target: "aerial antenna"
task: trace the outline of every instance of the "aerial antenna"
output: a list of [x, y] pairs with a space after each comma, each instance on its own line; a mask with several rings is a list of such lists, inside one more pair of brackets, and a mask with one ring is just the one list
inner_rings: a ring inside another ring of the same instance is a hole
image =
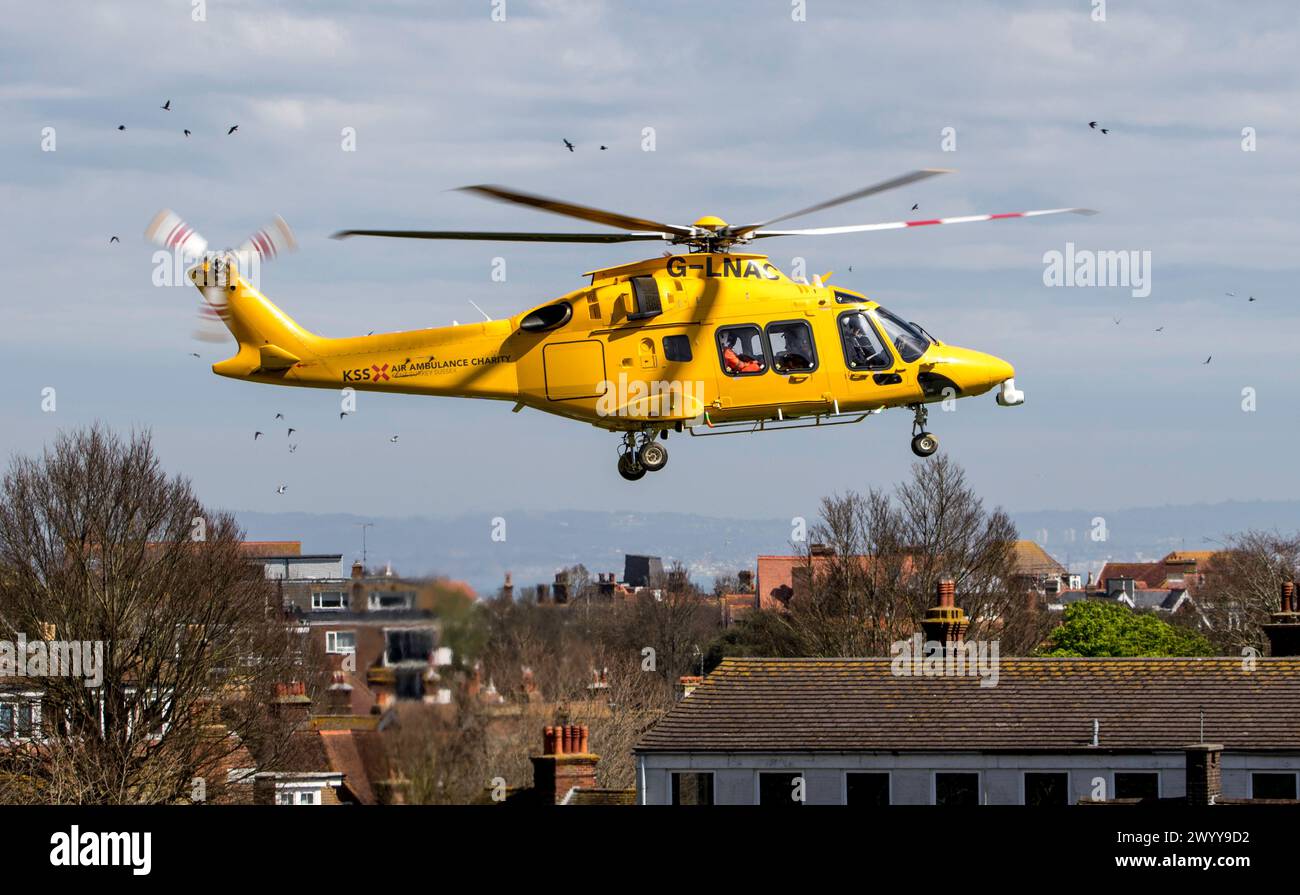
[[484, 317], [485, 321], [491, 322], [492, 318], [480, 307], [472, 300], [467, 299], [472, 306]]
[[366, 536], [368, 527], [374, 527], [374, 523], [370, 522], [353, 523], [362, 529], [363, 550], [362, 561], [363, 570], [367, 564], [367, 540]]

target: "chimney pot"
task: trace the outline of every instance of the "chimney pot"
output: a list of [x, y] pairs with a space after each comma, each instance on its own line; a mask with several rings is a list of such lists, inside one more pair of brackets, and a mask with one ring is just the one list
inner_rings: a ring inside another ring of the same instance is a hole
[[937, 585], [937, 592], [938, 606], [946, 608], [953, 608], [955, 605], [955, 581], [951, 579], [941, 579]]

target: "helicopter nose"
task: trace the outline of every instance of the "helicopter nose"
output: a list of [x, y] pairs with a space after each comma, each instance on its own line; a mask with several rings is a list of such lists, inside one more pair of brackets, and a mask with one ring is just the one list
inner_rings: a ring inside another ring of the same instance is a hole
[[963, 395], [980, 395], [1016, 376], [1014, 368], [1009, 362], [993, 355], [967, 349], [945, 346], [946, 356], [936, 365], [941, 373], [959, 387]]

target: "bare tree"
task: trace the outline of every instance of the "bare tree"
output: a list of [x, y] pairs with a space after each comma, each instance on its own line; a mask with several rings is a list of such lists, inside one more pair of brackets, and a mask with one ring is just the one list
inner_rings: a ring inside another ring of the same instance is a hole
[[1300, 535], [1287, 536], [1274, 532], [1248, 531], [1228, 537], [1224, 550], [1215, 554], [1205, 569], [1199, 582], [1192, 585], [1191, 594], [1199, 612], [1189, 617], [1204, 620], [1203, 634], [1224, 654], [1233, 655], [1248, 647], [1264, 652], [1268, 641], [1260, 627], [1270, 621], [1270, 615], [1278, 610], [1281, 584], [1295, 580], [1300, 567]]
[[1015, 526], [1001, 509], [986, 510], [955, 461], [941, 457], [913, 465], [911, 475], [890, 494], [873, 488], [864, 495], [852, 492], [823, 499], [820, 521], [812, 527], [801, 567], [794, 570], [802, 585], [782, 618], [791, 635], [783, 640], [804, 655], [838, 656], [887, 655], [892, 643], [910, 637], [933, 602], [936, 582], [947, 577], [956, 581], [958, 601], [970, 618], [969, 639], [999, 639], [1004, 654], [1025, 654], [1039, 644], [1049, 625], [1045, 613], [1039, 613], [1016, 575], [1013, 546], [1017, 536]]
[[184, 479], [165, 475], [145, 433], [125, 441], [99, 427], [61, 435], [40, 457], [14, 459], [0, 492], [0, 637], [43, 642], [48, 652], [101, 649], [102, 666], [94, 677], [47, 673], [24, 684], [39, 691], [40, 729], [19, 748], [8, 749], [0, 759], [3, 800], [66, 803], [159, 803], [202, 798], [219, 801], [233, 756], [254, 753], [264, 769], [273, 768], [291, 727], [270, 709], [278, 685], [292, 680], [319, 687], [319, 673], [284, 622], [265, 579], [240, 553], [241, 533], [230, 516], [205, 510]]

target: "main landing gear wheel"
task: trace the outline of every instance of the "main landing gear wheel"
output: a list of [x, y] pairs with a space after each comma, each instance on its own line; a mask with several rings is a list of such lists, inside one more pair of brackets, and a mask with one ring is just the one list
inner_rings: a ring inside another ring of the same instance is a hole
[[923, 432], [913, 437], [911, 444], [911, 449], [916, 456], [921, 457], [926, 457], [930, 456], [936, 452], [938, 448], [938, 438], [931, 433]]
[[911, 449], [916, 456], [924, 458], [933, 455], [938, 449], [938, 438], [924, 429], [928, 418], [928, 410], [924, 404], [919, 403], [911, 406], [914, 412], [913, 431], [913, 437], [911, 443]]
[[668, 453], [665, 446], [657, 441], [649, 441], [642, 445], [637, 454], [640, 466], [646, 471], [654, 472], [663, 469], [668, 460]]
[[628, 481], [635, 481], [641, 479], [646, 474], [647, 470], [639, 461], [635, 453], [630, 450], [620, 455], [617, 466], [621, 476]]

